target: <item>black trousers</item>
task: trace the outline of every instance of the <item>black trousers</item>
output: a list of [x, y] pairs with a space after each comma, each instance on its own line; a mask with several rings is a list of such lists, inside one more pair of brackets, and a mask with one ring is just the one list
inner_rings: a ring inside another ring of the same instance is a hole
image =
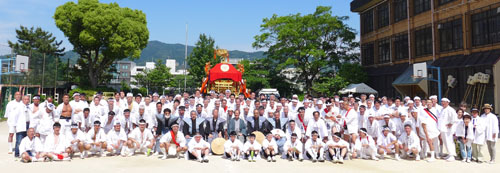
[[[193, 156], [191, 152], [188, 152], [188, 159], [191, 160], [196, 160], [197, 159], [194, 155]], [[204, 157], [206, 155], [203, 153], [201, 153], [201, 157]]]

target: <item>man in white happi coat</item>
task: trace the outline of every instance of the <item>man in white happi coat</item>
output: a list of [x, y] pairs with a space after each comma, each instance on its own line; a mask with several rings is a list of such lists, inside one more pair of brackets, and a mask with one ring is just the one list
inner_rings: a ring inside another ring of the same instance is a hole
[[41, 160], [42, 156], [41, 154], [43, 149], [43, 145], [38, 137], [35, 137], [35, 132], [34, 128], [29, 128], [27, 131], [27, 136], [22, 140], [20, 145], [19, 148], [21, 155], [21, 162], [25, 162], [26, 163], [34, 161], [38, 161]]
[[245, 153], [245, 157], [247, 158], [249, 162], [255, 162], [256, 159], [258, 159], [260, 154], [261, 148], [262, 147], [260, 143], [259, 143], [255, 140], [256, 136], [256, 135], [252, 133], [250, 134], [249, 135], [248, 139], [245, 143], [243, 147], [243, 152]]
[[421, 155], [422, 159], [426, 156], [428, 151], [430, 151], [431, 157], [428, 161], [435, 161], [436, 157], [439, 152], [439, 134], [440, 134], [437, 123], [438, 123], [437, 112], [433, 111], [436, 109], [432, 109], [432, 105], [433, 105], [431, 100], [427, 100], [426, 104], [427, 108], [420, 109], [420, 113], [413, 115], [417, 125], [418, 133], [421, 138], [423, 142], [422, 146], [424, 146]]
[[388, 126], [384, 126], [382, 132], [382, 133], [377, 140], [378, 151], [378, 155], [379, 153], [381, 159], [385, 159], [386, 155], [389, 154], [393, 154], [394, 152], [395, 158], [395, 159], [399, 161], [400, 160], [399, 153], [399, 144], [397, 139], [396, 136], [391, 133], [390, 134], [390, 129]]
[[311, 138], [309, 138], [306, 142], [304, 147], [306, 152], [306, 156], [314, 163], [317, 161], [324, 162], [324, 149], [325, 145], [321, 139], [319, 139], [319, 137], [318, 132], [314, 131], [311, 134]]
[[86, 138], [86, 134], [79, 129], [77, 124], [75, 123], [73, 123], [70, 128], [71, 128], [70, 132], [69, 132], [65, 135], [66, 137], [67, 142], [69, 146], [68, 145], [69, 150], [70, 158], [73, 158], [73, 156], [76, 152], [80, 152], [80, 158], [82, 158], [82, 160], [85, 156], [84, 152], [87, 150], [85, 150]]
[[107, 138], [107, 150], [110, 155], [120, 155], [123, 148], [123, 146], [126, 142], [127, 140], [127, 136], [125, 132], [121, 129], [121, 125], [119, 121], [114, 121], [113, 129], [108, 132], [106, 136]]
[[290, 140], [287, 140], [284, 145], [283, 148], [284, 151], [286, 155], [286, 159], [287, 158], [291, 161], [295, 160], [293, 159], [299, 159], [297, 160], [302, 161], [303, 159], [303, 145], [298, 138], [298, 136], [296, 133], [292, 133], [290, 136]]
[[416, 161], [420, 161], [420, 154], [419, 154], [421, 150], [420, 142], [420, 138], [417, 136], [416, 132], [411, 129], [413, 129], [411, 124], [405, 124], [404, 127], [404, 132], [399, 138], [400, 147], [403, 151], [403, 158], [407, 158], [410, 156], [414, 156]]
[[186, 152], [187, 151], [186, 140], [183, 133], [179, 130], [179, 123], [175, 123], [171, 125], [171, 130], [162, 136], [160, 140], [160, 148], [163, 154], [163, 155], [162, 159], [166, 159], [168, 155], [175, 156], [178, 158], [182, 157], [181, 156], [180, 154], [182, 154]]
[[136, 151], [143, 152], [145, 156], [149, 156], [154, 145], [154, 137], [151, 131], [146, 129], [147, 122], [143, 119], [142, 118], [140, 121], [139, 119], [139, 127], [134, 129], [129, 135], [128, 137], [126, 153], [130, 156], [134, 155]]
[[483, 115], [481, 115], [481, 119], [482, 117], [486, 123], [486, 127], [485, 131], [486, 139], [487, 146], [490, 157], [490, 164], [494, 164], [495, 163], [496, 151], [495, 146], [497, 139], [498, 141], [499, 128], [498, 117], [490, 111], [494, 110], [490, 104], [485, 104], [483, 107]]
[[189, 141], [188, 146], [188, 158], [191, 159], [195, 159], [201, 163], [206, 162], [204, 163], [208, 163], [210, 161], [205, 157], [209, 155], [210, 149], [210, 144], [204, 140], [203, 140], [202, 136], [198, 133], [194, 136], [194, 139]]
[[483, 161], [482, 148], [486, 142], [486, 134], [485, 136], [486, 130], [486, 126], [487, 122], [484, 122], [484, 118], [481, 118], [479, 114], [479, 110], [477, 108], [473, 108], [471, 109], [472, 119], [471, 121], [473, 129], [474, 137], [472, 144], [472, 161], [477, 161], [475, 162], [482, 163]]
[[5, 110], [4, 117], [7, 118], [8, 129], [9, 133], [8, 138], [8, 153], [11, 155], [15, 147], [13, 144], [13, 139], [14, 135], [16, 132], [15, 120], [18, 107], [21, 106], [22, 106], [21, 96], [20, 92], [16, 92], [14, 95], [14, 97], [15, 99], [10, 101], [7, 105]]
[[57, 122], [53, 124], [53, 133], [48, 136], [47, 137], [45, 143], [44, 142], [44, 147], [42, 155], [44, 158], [48, 158], [50, 160], [70, 160], [69, 155], [70, 150], [69, 150], [68, 146], [69, 146], [64, 134], [61, 133], [61, 124]]
[[341, 138], [341, 133], [337, 132], [336, 134], [335, 132], [332, 136], [333, 139], [330, 139], [325, 145], [325, 150], [328, 151], [329, 157], [330, 157], [332, 162], [334, 163], [338, 163], [343, 164], [344, 157], [346, 156], [349, 147], [349, 143], [342, 139]]
[[241, 153], [243, 148], [243, 144], [240, 140], [236, 139], [237, 135], [238, 134], [234, 131], [233, 131], [229, 133], [230, 137], [224, 144], [224, 153], [226, 158], [231, 159], [231, 161], [239, 161], [240, 159]]
[[364, 128], [360, 128], [359, 132], [359, 136], [356, 140], [354, 148], [354, 153], [353, 151], [352, 157], [357, 158], [366, 159], [370, 158], [374, 160], [378, 161], [378, 158], [376, 156], [376, 146], [375, 142], [373, 138], [367, 134], [367, 130]]
[[446, 98], [442, 98], [441, 101], [442, 105], [442, 109], [439, 120], [438, 121], [438, 125], [441, 132], [441, 134], [440, 135], [444, 146], [447, 150], [448, 152], [448, 156], [447, 161], [453, 161], [455, 160], [456, 152], [456, 146], [454, 142], [454, 137], [456, 126], [458, 122], [458, 120], [456, 110], [449, 106], [450, 100]]
[[[95, 120], [93, 124], [93, 128], [88, 131], [87, 134], [87, 142], [86, 147], [85, 145], [86, 150], [90, 150], [91, 154], [95, 155], [95, 154], [99, 153], [100, 154], [96, 156], [105, 156], [104, 152], [107, 148], [107, 142], [106, 135], [104, 131], [101, 127], [101, 123], [99, 120]], [[83, 154], [86, 155], [86, 152]]]
[[276, 162], [274, 156], [278, 154], [278, 146], [274, 138], [272, 133], [268, 133], [266, 136], [266, 139], [263, 140], [262, 145], [264, 153], [264, 157], [268, 159], [266, 160], [269, 162]]

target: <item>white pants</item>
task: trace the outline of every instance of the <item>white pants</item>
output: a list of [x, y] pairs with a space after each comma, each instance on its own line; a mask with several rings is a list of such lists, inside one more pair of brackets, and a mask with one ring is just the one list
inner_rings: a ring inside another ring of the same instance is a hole
[[453, 133], [451, 132], [441, 132], [441, 136], [443, 144], [443, 147], [447, 150], [449, 155], [452, 156], [456, 156], [456, 146], [453, 140]]
[[309, 148], [309, 149], [306, 150], [307, 152], [312, 158], [308, 158], [310, 159], [314, 159], [318, 158], [318, 154], [319, 156], [319, 159], [323, 159], [324, 157], [323, 158], [324, 152], [324, 148], [322, 147], [319, 149], [319, 154], [318, 151], [318, 150]]
[[376, 149], [375, 149], [371, 147], [361, 147], [356, 149], [356, 153], [358, 153], [359, 157], [364, 158], [362, 157], [368, 156], [372, 157], [372, 158], [376, 156]]

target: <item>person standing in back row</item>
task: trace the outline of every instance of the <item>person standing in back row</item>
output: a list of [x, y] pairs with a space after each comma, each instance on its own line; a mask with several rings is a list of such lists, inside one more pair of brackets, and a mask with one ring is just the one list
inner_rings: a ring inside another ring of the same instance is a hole
[[485, 123], [486, 127], [485, 132], [486, 138], [486, 142], [488, 149], [488, 150], [490, 157], [490, 164], [494, 164], [496, 155], [495, 145], [498, 137], [499, 131], [498, 117], [492, 113], [491, 112], [493, 109], [491, 105], [486, 103], [483, 107], [483, 112], [484, 112], [481, 116], [481, 117]]

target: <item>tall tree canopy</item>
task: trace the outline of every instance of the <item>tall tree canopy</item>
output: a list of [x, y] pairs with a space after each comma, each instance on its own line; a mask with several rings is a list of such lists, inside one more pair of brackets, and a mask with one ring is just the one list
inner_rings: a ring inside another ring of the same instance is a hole
[[191, 53], [188, 57], [187, 62], [189, 66], [188, 70], [189, 74], [193, 78], [194, 82], [198, 86], [190, 86], [193, 87], [200, 87], [203, 79], [206, 75], [204, 70], [206, 62], [210, 62], [212, 68], [215, 64], [220, 63], [220, 57], [214, 58], [215, 40], [211, 37], [204, 34], [200, 34], [199, 39], [196, 43]]
[[351, 60], [357, 57], [352, 53], [359, 45], [355, 40], [355, 31], [343, 22], [349, 18], [345, 16], [341, 17], [331, 15], [331, 7], [318, 6], [313, 14], [302, 15], [301, 13], [291, 15], [283, 16], [274, 15], [270, 18], [264, 18], [261, 27], [262, 34], [255, 36], [254, 48], [268, 48], [266, 54], [276, 65], [277, 70], [282, 70], [288, 67], [297, 68], [299, 73], [295, 80], [304, 84], [308, 92], [312, 92], [312, 86], [315, 80], [319, 79], [323, 73], [330, 73], [342, 62]]
[[81, 55], [78, 64], [86, 73], [91, 86], [95, 88], [101, 83], [108, 82], [100, 80], [100, 78], [107, 75], [113, 62], [119, 60], [126, 58], [136, 59], [140, 57], [142, 49], [146, 47], [149, 37], [149, 32], [147, 27], [146, 16], [142, 11], [126, 8], [122, 8], [116, 3], [111, 3], [107, 4], [101, 3], [97, 0], [78, 0], [78, 3], [68, 2], [58, 7], [57, 8], [53, 17], [57, 26], [65, 35], [74, 47], [74, 51]]

